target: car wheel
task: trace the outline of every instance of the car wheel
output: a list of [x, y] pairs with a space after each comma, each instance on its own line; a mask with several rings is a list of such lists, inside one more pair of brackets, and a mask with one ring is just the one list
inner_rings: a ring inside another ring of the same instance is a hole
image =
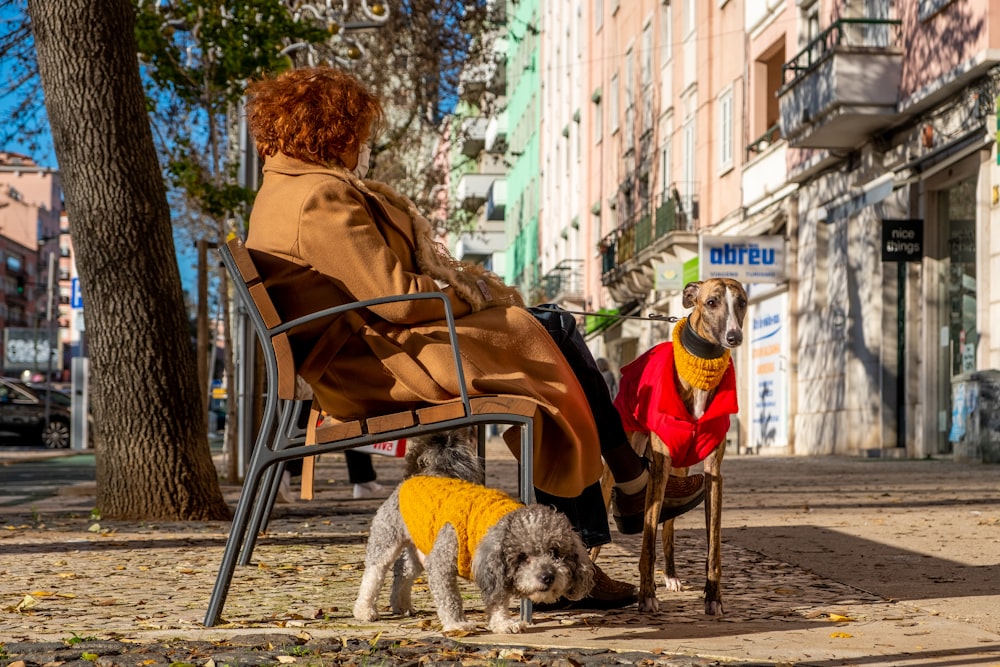
[[68, 424], [63, 421], [52, 419], [43, 428], [41, 432], [41, 441], [44, 446], [49, 449], [67, 449], [70, 445], [70, 429]]

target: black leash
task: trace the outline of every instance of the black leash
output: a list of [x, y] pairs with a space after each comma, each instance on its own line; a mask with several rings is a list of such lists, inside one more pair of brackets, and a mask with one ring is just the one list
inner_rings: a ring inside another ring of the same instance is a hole
[[614, 319], [634, 319], [652, 321], [663, 321], [671, 323], [675, 323], [682, 319], [682, 317], [675, 316], [654, 314], [642, 315], [625, 315], [610, 313], [603, 313], [587, 311], [570, 310], [561, 308], [540, 306], [534, 306], [539, 310], [543, 310], [557, 312], [559, 311], [571, 314]]

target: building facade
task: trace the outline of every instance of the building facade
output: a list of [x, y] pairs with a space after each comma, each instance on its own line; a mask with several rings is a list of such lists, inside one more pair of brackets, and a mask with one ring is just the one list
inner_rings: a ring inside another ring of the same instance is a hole
[[64, 213], [61, 181], [57, 170], [39, 166], [29, 156], [0, 151], [0, 251], [2, 255], [2, 299], [0, 317], [4, 344], [3, 373], [20, 376], [26, 370], [32, 375], [46, 375], [51, 371], [53, 380], [62, 380], [68, 369], [68, 357], [79, 343], [81, 327], [71, 303], [74, 271], [68, 223]]
[[[730, 437], [742, 450], [762, 453], [975, 458], [979, 455], [963, 441], [970, 403], [962, 399], [967, 373], [1000, 368], [1000, 295], [990, 279], [1000, 272], [1000, 239], [991, 231], [1000, 212], [1000, 169], [996, 154], [997, 98], [1000, 93], [1000, 13], [992, 0], [634, 0], [584, 0], [558, 3], [508, 2], [507, 115], [509, 130], [506, 243], [513, 260], [505, 276], [537, 301], [554, 301], [567, 308], [621, 315], [682, 314], [680, 287], [708, 270], [705, 242], [766, 243], [778, 249], [780, 265], [766, 280], [746, 280], [751, 301], [744, 345], [735, 353], [742, 415]], [[619, 367], [670, 335], [669, 325], [654, 319], [580, 317], [593, 350]], [[553, 290], [566, 266], [579, 267], [579, 291]]]

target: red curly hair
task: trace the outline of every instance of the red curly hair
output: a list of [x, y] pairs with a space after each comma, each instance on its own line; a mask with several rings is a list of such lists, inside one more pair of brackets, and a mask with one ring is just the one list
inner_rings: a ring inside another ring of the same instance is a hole
[[357, 150], [381, 125], [385, 116], [380, 101], [353, 75], [332, 67], [311, 67], [288, 70], [272, 78], [255, 81], [248, 86], [246, 108], [249, 128], [254, 138], [258, 152], [263, 156], [272, 156], [279, 152], [294, 158], [323, 166], [336, 165], [343, 166], [341, 156], [349, 150]]

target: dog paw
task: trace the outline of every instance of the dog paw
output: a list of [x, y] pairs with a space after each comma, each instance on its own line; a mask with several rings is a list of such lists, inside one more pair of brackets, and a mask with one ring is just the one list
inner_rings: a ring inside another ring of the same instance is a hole
[[638, 611], [645, 613], [655, 613], [659, 611], [658, 600], [655, 595], [645, 594], [640, 593], [638, 603]]
[[442, 629], [442, 633], [453, 633], [457, 634], [474, 632], [477, 627], [475, 622], [469, 621], [461, 621], [459, 622], [454, 622], [443, 624]]
[[707, 600], [705, 604], [705, 614], [712, 616], [721, 616], [724, 614], [722, 600]]
[[680, 579], [675, 577], [671, 577], [664, 575], [664, 581], [666, 590], [673, 592], [678, 592], [683, 590], [683, 585]]
[[353, 615], [356, 620], [370, 622], [379, 620], [379, 612], [374, 608], [366, 605], [356, 604], [353, 610]]
[[489, 625], [489, 629], [496, 634], [518, 634], [524, 631], [526, 627], [525, 623], [519, 620], [513, 619], [508, 619], [501, 621], [495, 621]]
[[404, 617], [412, 617], [416, 615], [416, 610], [412, 606], [408, 607], [402, 607], [392, 606], [392, 613], [397, 616]]

